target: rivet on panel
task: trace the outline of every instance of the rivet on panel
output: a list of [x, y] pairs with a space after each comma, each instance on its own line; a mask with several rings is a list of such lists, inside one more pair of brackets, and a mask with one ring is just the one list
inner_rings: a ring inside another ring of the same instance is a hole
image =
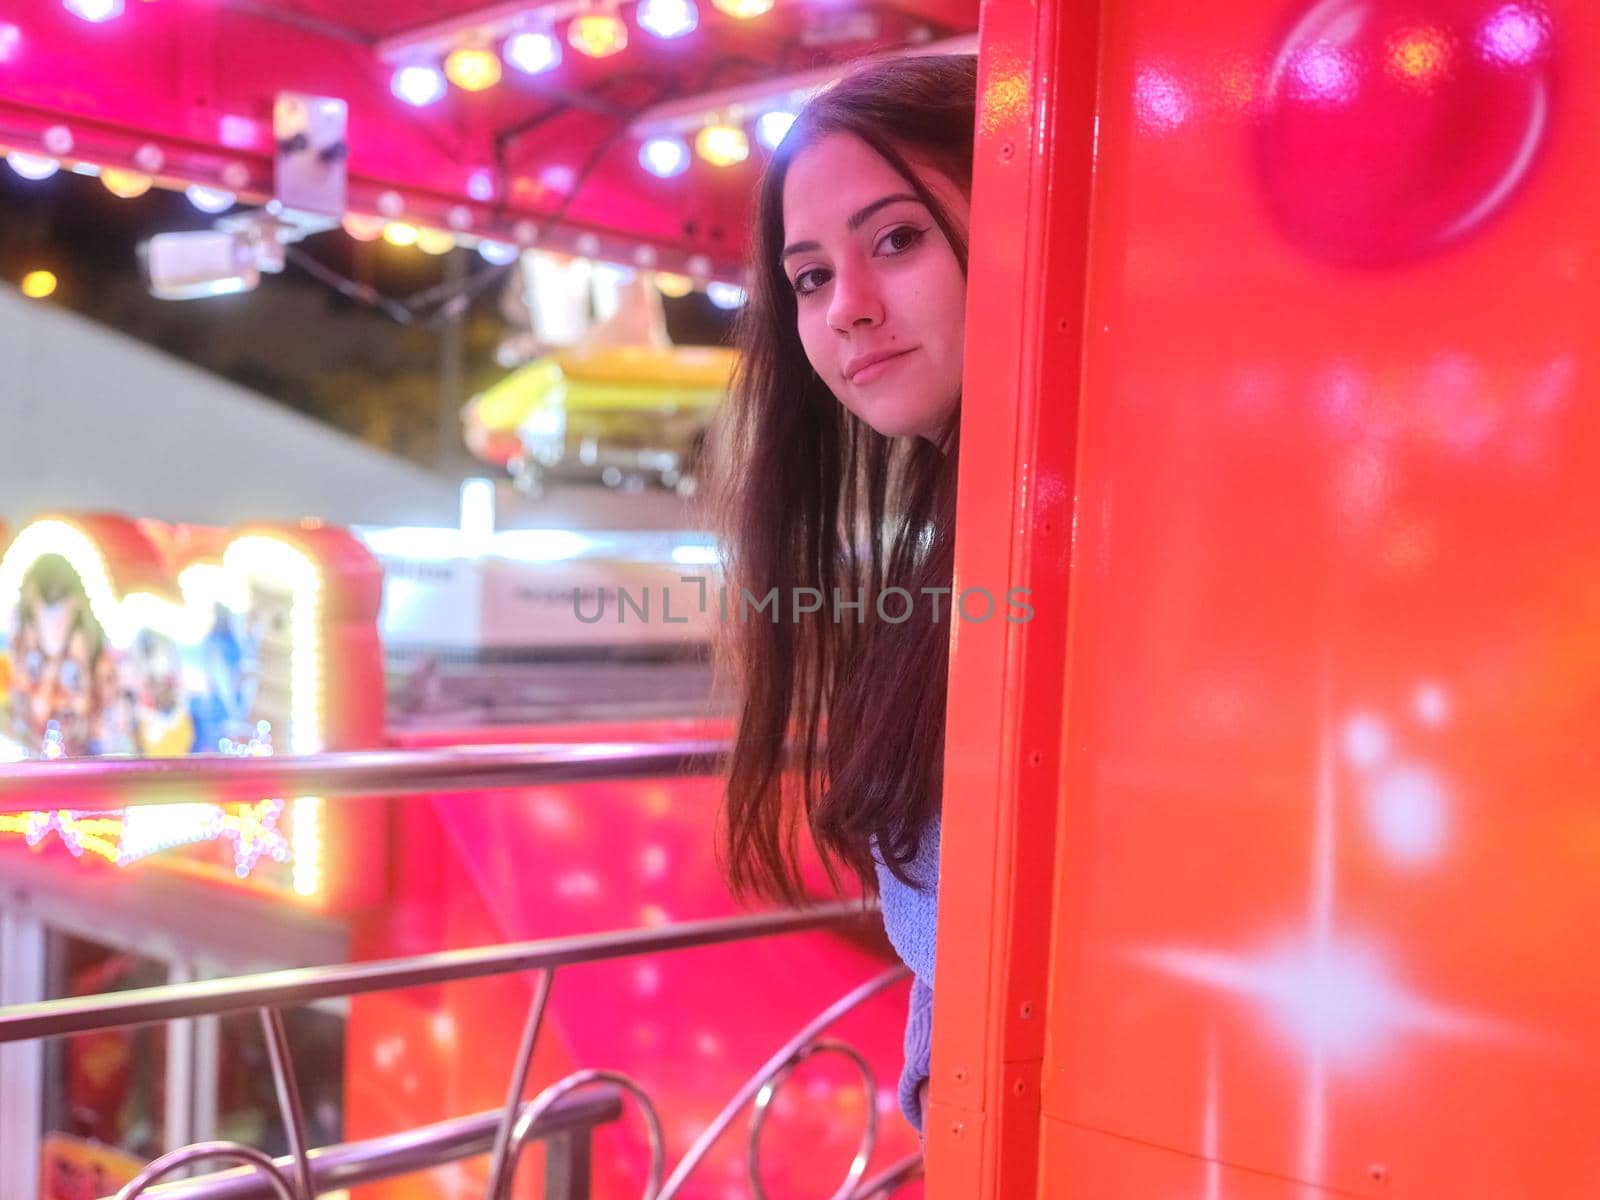
[[968, 1074], [965, 1068], [956, 1068], [953, 1073], [954, 1078], [957, 1083], [965, 1083], [967, 1079]]
[[1032, 1018], [1034, 1009], [1031, 1002], [1024, 1002], [1020, 1007], [1020, 1014], [1022, 1019], [1026, 1020]]
[[1029, 753], [1029, 762], [1031, 766], [1038, 767], [1042, 762], [1042, 753], [1036, 750]]
[[1013, 158], [1015, 154], [1015, 147], [1014, 143], [1010, 141], [1005, 141], [999, 149], [999, 155], [1002, 161], [1007, 161]]

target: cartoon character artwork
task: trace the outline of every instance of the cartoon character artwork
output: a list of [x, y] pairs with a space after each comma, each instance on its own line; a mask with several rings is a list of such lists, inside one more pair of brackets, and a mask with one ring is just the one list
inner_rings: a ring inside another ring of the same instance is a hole
[[130, 661], [109, 647], [103, 647], [96, 668], [96, 685], [100, 708], [97, 724], [98, 754], [138, 755], [145, 752], [141, 738], [137, 712], [139, 681]]
[[174, 757], [190, 753], [197, 748], [194, 724], [185, 697], [186, 664], [184, 652], [173, 639], [150, 630], [141, 630], [134, 639], [130, 652], [131, 676], [135, 684], [134, 706], [139, 742], [145, 754], [154, 757]]
[[198, 677], [204, 686], [196, 691], [190, 705], [198, 748], [229, 753], [266, 753], [271, 751], [272, 722], [258, 711], [262, 639], [266, 618], [255, 603], [241, 613], [218, 603], [213, 626], [198, 648]]
[[65, 558], [46, 554], [27, 568], [8, 618], [0, 615], [0, 731], [22, 755], [37, 757], [125, 754], [170, 757], [197, 752], [273, 753], [273, 734], [287, 729], [291, 711], [293, 593], [255, 580], [248, 587], [249, 602], [239, 609], [215, 602], [210, 630], [194, 644], [185, 644], [154, 628], [138, 628], [125, 648], [113, 644], [95, 613], [81, 576]]
[[24, 576], [9, 635], [10, 676], [9, 703], [10, 736], [28, 753], [49, 757], [102, 753], [103, 690], [119, 677], [114, 660], [101, 664], [110, 653], [104, 631], [92, 610], [79, 576], [64, 559], [46, 554]]

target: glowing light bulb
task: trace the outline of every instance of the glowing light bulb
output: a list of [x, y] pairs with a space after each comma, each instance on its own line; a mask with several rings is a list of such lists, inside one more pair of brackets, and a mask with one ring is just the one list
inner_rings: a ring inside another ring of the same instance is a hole
[[712, 304], [722, 310], [736, 310], [746, 303], [746, 294], [744, 289], [734, 284], [718, 281], [714, 281], [707, 285], [706, 294]]
[[60, 166], [59, 161], [53, 158], [16, 151], [11, 151], [6, 156], [6, 162], [15, 173], [24, 178], [35, 181], [44, 180], [56, 174]]
[[642, 0], [636, 12], [636, 22], [641, 28], [659, 38], [670, 39], [687, 35], [698, 26], [698, 10], [693, 0]]
[[514, 68], [526, 74], [538, 74], [551, 69], [560, 64], [562, 57], [562, 46], [554, 35], [547, 31], [530, 31], [514, 35], [504, 44], [503, 53], [505, 61]]
[[769, 150], [775, 150], [792, 125], [796, 117], [794, 113], [781, 110], [775, 110], [763, 114], [756, 122], [757, 140]]
[[520, 254], [517, 248], [507, 243], [491, 240], [484, 240], [478, 244], [478, 252], [485, 261], [494, 265], [507, 265], [516, 260]]
[[734, 19], [746, 20], [761, 16], [770, 11], [774, 5], [774, 0], [711, 0], [715, 8]]
[[185, 195], [193, 206], [203, 212], [214, 214], [221, 213], [234, 206], [237, 198], [234, 192], [224, 189], [213, 188], [200, 185], [190, 185], [185, 190]]
[[114, 19], [122, 15], [124, 11], [124, 0], [62, 0], [65, 9], [79, 18], [92, 23], [100, 23]]
[[627, 27], [620, 17], [609, 13], [584, 13], [574, 18], [568, 30], [568, 40], [574, 48], [592, 58], [606, 58], [621, 52], [627, 46]]
[[22, 293], [28, 298], [41, 299], [52, 295], [57, 287], [57, 277], [49, 270], [35, 270], [27, 273], [23, 278], [20, 285]]
[[670, 298], [681, 298], [689, 295], [693, 288], [693, 281], [686, 276], [668, 272], [657, 272], [654, 277], [654, 283], [657, 289], [661, 294]]
[[137, 172], [117, 168], [105, 167], [100, 174], [100, 181], [112, 194], [125, 199], [137, 198], [149, 191], [153, 182], [150, 176]]
[[400, 67], [394, 72], [391, 82], [391, 91], [396, 97], [413, 106], [422, 107], [435, 103], [446, 95], [447, 85], [445, 75], [435, 67], [413, 64]]
[[416, 245], [419, 239], [421, 231], [415, 226], [402, 222], [391, 222], [385, 226], [382, 235], [384, 241], [394, 246], [403, 247]]
[[502, 73], [499, 59], [489, 51], [481, 48], [462, 48], [451, 52], [445, 60], [444, 72], [449, 81], [465, 91], [476, 92], [492, 87], [500, 81]]
[[346, 213], [341, 220], [341, 226], [348, 235], [356, 240], [366, 242], [374, 241], [384, 235], [388, 223], [383, 217], [357, 213]]
[[698, 154], [705, 160], [715, 166], [724, 167], [734, 165], [745, 160], [749, 154], [749, 140], [742, 129], [729, 125], [713, 125], [703, 128], [696, 138], [695, 147]]
[[0, 22], [0, 62], [9, 60], [21, 41], [21, 32], [18, 26], [9, 22]]
[[682, 174], [689, 166], [690, 155], [688, 147], [681, 139], [673, 137], [655, 137], [645, 142], [641, 147], [639, 157], [641, 165], [652, 174], [661, 178], [670, 178]]
[[441, 230], [427, 228], [419, 230], [415, 243], [417, 248], [425, 253], [433, 255], [442, 255], [453, 249], [455, 245], [454, 237], [448, 232]]

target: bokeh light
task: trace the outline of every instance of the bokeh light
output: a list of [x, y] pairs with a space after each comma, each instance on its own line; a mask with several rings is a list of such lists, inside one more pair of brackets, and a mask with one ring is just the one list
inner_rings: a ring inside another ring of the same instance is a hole
[[422, 107], [432, 104], [443, 98], [447, 90], [447, 83], [444, 74], [435, 67], [416, 64], [399, 67], [394, 73], [391, 82], [391, 90], [396, 97], [413, 106]]
[[465, 91], [474, 92], [485, 90], [500, 82], [502, 73], [500, 60], [490, 51], [479, 48], [461, 48], [450, 53], [444, 63], [444, 72], [449, 81]]
[[35, 299], [45, 298], [55, 293], [58, 283], [57, 278], [53, 272], [46, 270], [35, 270], [27, 273], [21, 281], [20, 287], [23, 295]]
[[733, 125], [711, 125], [701, 130], [696, 138], [695, 147], [698, 154], [707, 162], [720, 167], [732, 166], [743, 161], [749, 156], [749, 141], [743, 130]]
[[620, 17], [606, 13], [584, 13], [574, 18], [568, 32], [568, 40], [575, 49], [592, 58], [606, 58], [621, 52], [627, 45], [627, 27]]

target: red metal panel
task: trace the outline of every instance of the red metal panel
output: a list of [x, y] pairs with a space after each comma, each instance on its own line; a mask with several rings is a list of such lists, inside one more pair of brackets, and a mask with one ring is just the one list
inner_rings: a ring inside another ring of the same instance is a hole
[[1032, 1190], [1036, 1153], [1061, 702], [1060, 674], [1065, 652], [1068, 548], [1072, 523], [1072, 474], [1094, 91], [1094, 7], [992, 3], [983, 10], [980, 115], [973, 202], [974, 254], [970, 268], [955, 588], [1009, 595], [1012, 588], [1029, 589], [1030, 620], [1016, 623], [957, 620], [953, 630], [933, 1068], [927, 1121], [930, 1197], [1020, 1197]]
[[1593, 330], [1600, 242], [1591, 207], [1600, 11], [1580, 0], [1235, 0], [1204, 5], [1145, 0], [1106, 7], [1078, 488], [1057, 921], [1045, 1079], [1044, 1194], [1087, 1198], [1306, 1196], [1295, 1180], [1345, 1195], [1577, 1198], [1600, 1185], [1600, 1035], [1593, 1016], [1600, 979], [1585, 927], [1600, 905], [1597, 783], [1600, 423]]

